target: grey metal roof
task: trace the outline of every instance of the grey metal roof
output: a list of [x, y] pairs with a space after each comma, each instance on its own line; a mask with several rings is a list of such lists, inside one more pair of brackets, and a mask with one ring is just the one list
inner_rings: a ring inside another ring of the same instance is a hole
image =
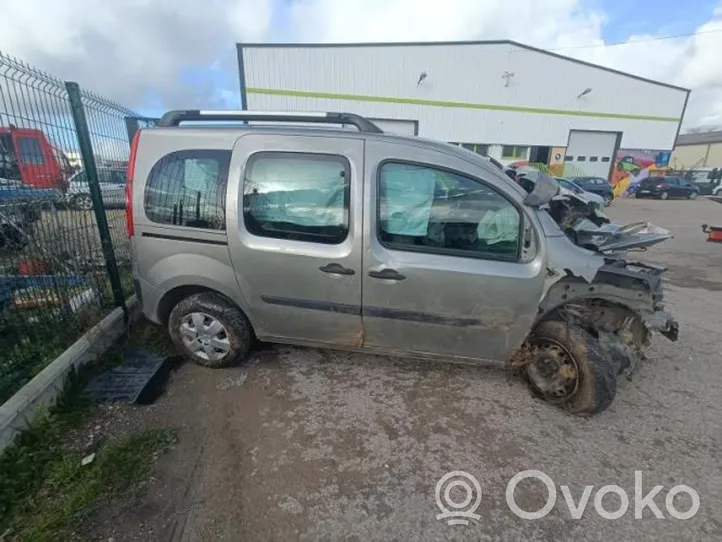
[[676, 141], [676, 146], [703, 144], [718, 143], [722, 142], [722, 130], [717, 131], [712, 131], [699, 133], [683, 134], [679, 135]]
[[[242, 60], [242, 48], [269, 48], [284, 47], [307, 48], [338, 47], [375, 47], [398, 46], [425, 46], [434, 45], [453, 46], [506, 44], [562, 59], [645, 82], [690, 93], [690, 89], [685, 88], [650, 79], [580, 60], [510, 40], [479, 40], [475, 41], [453, 41], [401, 42], [372, 42], [338, 43], [237, 43], [238, 55]], [[241, 70], [241, 78], [245, 76]]]

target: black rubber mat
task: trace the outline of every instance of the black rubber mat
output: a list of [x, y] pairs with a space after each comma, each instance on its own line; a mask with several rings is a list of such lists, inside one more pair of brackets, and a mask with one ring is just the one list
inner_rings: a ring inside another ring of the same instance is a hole
[[150, 404], [158, 397], [168, 376], [171, 365], [171, 358], [159, 356], [153, 353], [143, 350], [133, 350], [125, 353], [123, 363], [93, 378], [86, 387], [85, 392], [99, 401], [114, 402], [126, 402], [134, 404]]

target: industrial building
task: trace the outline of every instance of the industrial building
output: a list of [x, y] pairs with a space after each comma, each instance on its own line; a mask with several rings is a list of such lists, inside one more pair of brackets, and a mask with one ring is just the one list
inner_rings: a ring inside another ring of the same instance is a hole
[[649, 167], [665, 167], [676, 139], [690, 90], [609, 69], [510, 41], [477, 41], [473, 42], [347, 44], [238, 44], [242, 107], [252, 110], [343, 111], [357, 113], [374, 120], [384, 131], [416, 135], [458, 144], [507, 164], [515, 162], [535, 162], [583, 175], [604, 177], [616, 182]]
[[671, 165], [676, 169], [693, 169], [718, 168], [722, 167], [722, 131], [712, 131], [703, 133], [683, 134], [678, 137], [671, 159]]

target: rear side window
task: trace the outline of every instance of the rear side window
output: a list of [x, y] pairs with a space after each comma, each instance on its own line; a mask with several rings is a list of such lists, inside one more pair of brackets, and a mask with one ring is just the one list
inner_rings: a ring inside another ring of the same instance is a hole
[[19, 151], [22, 162], [26, 165], [43, 165], [44, 161], [43, 160], [42, 150], [38, 139], [34, 137], [18, 137], [18, 143]]
[[223, 150], [185, 150], [173, 152], [165, 156], [154, 165], [149, 175], [145, 190], [144, 207], [148, 219], [157, 223], [218, 230], [225, 230], [225, 202], [228, 171], [231, 152]]
[[344, 156], [333, 155], [275, 152], [261, 152], [250, 157], [245, 169], [243, 204], [244, 225], [251, 234], [258, 236], [328, 244], [339, 244], [345, 240], [349, 231], [350, 167], [348, 160]]

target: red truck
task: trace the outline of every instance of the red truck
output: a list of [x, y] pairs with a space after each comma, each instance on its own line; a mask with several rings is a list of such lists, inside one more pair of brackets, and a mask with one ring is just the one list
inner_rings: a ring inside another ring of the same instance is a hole
[[66, 190], [68, 185], [67, 177], [74, 171], [66, 157], [61, 151], [52, 146], [45, 134], [39, 129], [8, 127], [0, 127], [0, 178], [21, 181], [24, 185], [37, 188]]

